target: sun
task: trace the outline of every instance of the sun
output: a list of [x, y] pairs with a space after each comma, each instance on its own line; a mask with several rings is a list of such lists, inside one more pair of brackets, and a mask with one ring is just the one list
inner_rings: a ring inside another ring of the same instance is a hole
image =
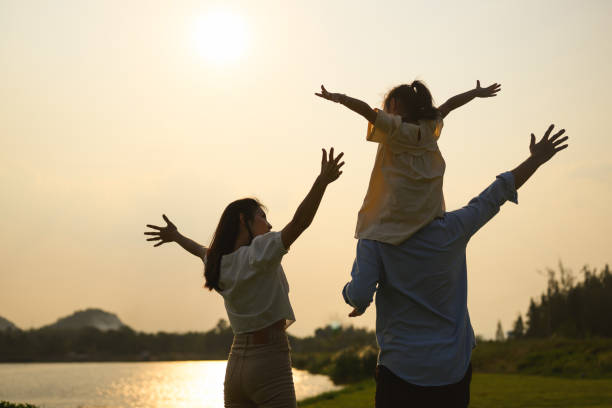
[[200, 55], [209, 61], [220, 64], [236, 61], [243, 57], [247, 49], [249, 37], [247, 27], [243, 18], [239, 15], [228, 10], [216, 10], [208, 13], [196, 22], [195, 33], [195, 38], [196, 46]]

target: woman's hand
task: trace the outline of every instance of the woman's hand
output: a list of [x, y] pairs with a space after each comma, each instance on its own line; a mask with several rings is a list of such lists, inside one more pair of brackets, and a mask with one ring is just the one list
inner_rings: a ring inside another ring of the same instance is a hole
[[337, 103], [340, 103], [341, 99], [344, 95], [339, 93], [331, 93], [327, 91], [323, 85], [321, 85], [321, 91], [320, 93], [316, 93], [314, 94], [320, 97]]
[[155, 236], [146, 240], [149, 241], [160, 241], [153, 246], [156, 247], [168, 242], [172, 242], [176, 241], [177, 237], [179, 236], [177, 228], [166, 216], [164, 213], [162, 216], [167, 225], [164, 227], [160, 227], [155, 225], [147, 224], [146, 226], [153, 229], [158, 231], [148, 231], [143, 233], [146, 235], [150, 235]]
[[474, 90], [477, 97], [485, 98], [488, 97], [494, 97], [501, 89], [501, 85], [497, 83], [495, 83], [487, 87], [483, 88], [480, 85], [480, 83], [478, 79], [477, 81], [477, 85], [475, 89]]
[[321, 174], [320, 172], [319, 178], [327, 185], [338, 179], [342, 172], [340, 168], [346, 163], [338, 161], [343, 157], [344, 153], [342, 152], [334, 159], [334, 148], [330, 147], [329, 158], [325, 149], [322, 149]]

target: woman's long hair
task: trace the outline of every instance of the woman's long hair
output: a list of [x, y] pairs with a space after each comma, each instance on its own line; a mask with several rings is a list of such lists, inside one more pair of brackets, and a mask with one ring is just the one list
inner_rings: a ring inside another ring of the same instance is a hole
[[212, 239], [210, 246], [207, 251], [205, 269], [204, 273], [206, 282], [205, 285], [209, 290], [221, 290], [219, 286], [221, 257], [234, 251], [234, 246], [240, 230], [240, 215], [242, 214], [247, 225], [251, 241], [253, 237], [248, 222], [252, 221], [257, 210], [263, 207], [258, 200], [251, 198], [245, 198], [230, 203], [225, 209], [221, 217]]
[[401, 106], [402, 118], [403, 121], [416, 121], [420, 119], [434, 119], [439, 115], [439, 111], [433, 104], [433, 99], [431, 94], [427, 87], [420, 81], [416, 80], [409, 84], [403, 84], [395, 87], [386, 95], [383, 106], [385, 111], [389, 111], [391, 99], [395, 99]]

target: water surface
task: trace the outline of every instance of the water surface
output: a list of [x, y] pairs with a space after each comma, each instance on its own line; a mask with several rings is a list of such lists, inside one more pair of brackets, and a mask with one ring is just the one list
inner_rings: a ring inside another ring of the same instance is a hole
[[[43, 408], [184, 408], [223, 408], [223, 383], [227, 361], [192, 361], [190, 362], [118, 362], [96, 363], [46, 363], [0, 364], [0, 400], [35, 404]], [[298, 400], [339, 388], [326, 376], [311, 374], [305, 371], [293, 369], [294, 381]]]

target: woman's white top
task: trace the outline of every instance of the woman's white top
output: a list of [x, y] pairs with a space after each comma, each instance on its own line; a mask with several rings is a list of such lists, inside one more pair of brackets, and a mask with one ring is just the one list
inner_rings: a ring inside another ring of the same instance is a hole
[[419, 120], [418, 124], [403, 122], [401, 117], [378, 110], [375, 125], [368, 124], [367, 140], [375, 142], [379, 144], [366, 196], [358, 215], [355, 237], [361, 239], [368, 239], [398, 245], [434, 219], [443, 216], [445, 207], [442, 189], [445, 163], [437, 144], [443, 125], [441, 116], [434, 120]]
[[285, 274], [281, 265], [281, 259], [287, 252], [282, 242], [280, 232], [270, 232], [255, 237], [250, 245], [241, 247], [232, 253], [222, 256], [220, 268], [219, 293], [223, 296], [229, 320], [234, 333], [239, 334], [255, 331], [267, 327], [280, 320], [286, 319], [286, 328], [296, 320], [288, 297], [289, 287]]

